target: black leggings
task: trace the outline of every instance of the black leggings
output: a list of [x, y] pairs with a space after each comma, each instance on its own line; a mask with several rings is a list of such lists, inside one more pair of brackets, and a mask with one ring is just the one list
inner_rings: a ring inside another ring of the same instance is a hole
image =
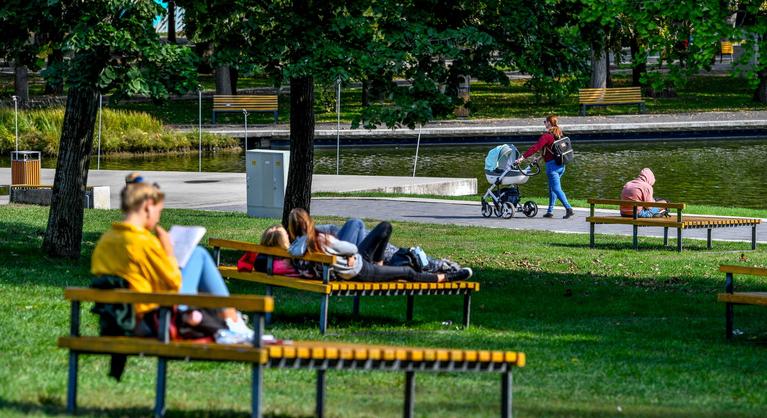
[[404, 280], [416, 282], [438, 282], [438, 274], [418, 272], [408, 266], [387, 266], [375, 264], [384, 260], [384, 253], [392, 233], [392, 225], [388, 222], [381, 222], [368, 234], [358, 247], [358, 251], [362, 258], [363, 265], [361, 271], [355, 278], [357, 281], [380, 282], [399, 280]]

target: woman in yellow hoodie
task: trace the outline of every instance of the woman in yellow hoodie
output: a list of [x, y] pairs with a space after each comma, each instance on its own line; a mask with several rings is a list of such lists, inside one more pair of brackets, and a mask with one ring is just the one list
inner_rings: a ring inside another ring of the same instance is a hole
[[[224, 296], [230, 294], [209, 253], [202, 247], [196, 248], [186, 266], [181, 270], [174, 255], [171, 240], [167, 231], [159, 223], [164, 204], [165, 195], [156, 184], [145, 183], [140, 176], [130, 175], [126, 181], [126, 185], [121, 193], [121, 207], [124, 217], [122, 221], [113, 223], [112, 227], [101, 236], [92, 255], [91, 273], [96, 276], [116, 276], [128, 281], [131, 290], [142, 292], [177, 292], [191, 294], [201, 292]], [[253, 335], [238, 312], [233, 309], [226, 309], [222, 313], [229, 329], [246, 340]], [[134, 308], [138, 320], [158, 306], [150, 304], [136, 304]], [[196, 323], [197, 317], [190, 320]]]

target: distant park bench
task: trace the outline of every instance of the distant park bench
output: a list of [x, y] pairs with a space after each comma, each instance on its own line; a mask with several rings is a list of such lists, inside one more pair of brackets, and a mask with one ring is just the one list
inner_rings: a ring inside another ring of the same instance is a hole
[[[210, 361], [250, 363], [252, 370], [251, 391], [252, 417], [260, 418], [262, 414], [263, 374], [264, 368], [311, 369], [317, 372], [315, 416], [324, 417], [326, 379], [326, 370], [356, 370], [405, 372], [405, 388], [404, 417], [412, 417], [414, 413], [415, 372], [493, 372], [501, 374], [501, 417], [512, 417], [512, 367], [524, 367], [526, 360], [525, 354], [520, 352], [455, 349], [442, 349], [371, 345], [324, 341], [286, 341], [273, 345], [263, 345], [264, 315], [273, 310], [273, 301], [271, 297], [239, 296], [182, 295], [174, 293], [141, 293], [123, 290], [99, 290], [83, 288], [67, 288], [63, 295], [71, 304], [69, 335], [58, 338], [58, 347], [69, 349], [69, 365], [67, 403], [67, 412], [74, 415], [77, 405], [79, 359], [81, 355], [125, 355], [157, 358], [154, 417], [162, 417], [165, 412], [167, 362], [171, 360], [182, 361]], [[228, 345], [187, 341], [173, 341], [169, 338], [171, 310], [176, 304], [206, 308], [233, 307], [251, 314], [255, 332], [253, 345], [247, 344]], [[81, 336], [81, 302], [113, 304], [151, 303], [160, 305], [159, 338], [100, 336]], [[458, 400], [466, 397], [454, 396]], [[454, 386], [440, 386], [447, 389]]]
[[213, 95], [212, 123], [216, 125], [216, 113], [238, 113], [242, 114], [243, 110], [250, 112], [260, 112], [273, 113], [274, 117], [274, 125], [278, 123], [278, 95]]
[[[641, 202], [611, 199], [588, 199], [587, 201], [590, 205], [590, 216], [585, 219], [590, 223], [590, 247], [595, 247], [595, 224], [624, 224], [633, 226], [633, 248], [638, 250], [638, 227], [664, 227], [664, 246], [668, 245], [668, 228], [677, 228], [677, 250], [682, 252], [682, 230], [687, 229], [707, 229], [707, 248], [712, 249], [712, 229], [716, 228], [737, 227], [744, 226], [752, 228], [752, 249], [756, 250], [756, 226], [761, 223], [761, 219], [749, 218], [721, 217], [709, 216], [683, 216], [682, 211], [687, 206], [683, 203], [651, 202]], [[595, 208], [597, 204], [604, 205], [633, 206], [633, 217], [625, 217], [618, 215], [595, 215]], [[655, 218], [637, 218], [637, 206], [677, 209], [675, 216]]]
[[752, 267], [731, 265], [720, 265], [719, 271], [726, 273], [725, 289], [725, 293], [718, 294], [717, 300], [726, 304], [725, 316], [726, 324], [726, 338], [731, 339], [733, 335], [733, 331], [734, 305], [750, 305], [767, 306], [767, 292], [734, 292], [734, 274], [739, 274], [755, 276], [767, 276], [767, 268]]
[[728, 41], [722, 41], [720, 44], [720, 62], [721, 64], [723, 62], [723, 58], [725, 55], [729, 55], [730, 62], [734, 61], [733, 60], [734, 54], [734, 50], [732, 42]]
[[586, 116], [587, 108], [597, 106], [628, 105], [638, 105], [640, 114], [645, 111], [645, 104], [642, 98], [640, 87], [621, 87], [617, 88], [589, 88], [579, 89], [580, 116]]
[[288, 252], [279, 248], [262, 246], [246, 242], [211, 238], [207, 244], [214, 248], [214, 254], [222, 277], [259, 283], [266, 286], [267, 295], [271, 295], [273, 286], [320, 294], [321, 299], [320, 318], [320, 331], [324, 334], [327, 328], [329, 303], [330, 296], [354, 297], [353, 311], [355, 315], [359, 315], [359, 302], [361, 296], [407, 296], [406, 320], [411, 321], [413, 316], [414, 299], [416, 295], [464, 295], [463, 316], [463, 325], [466, 329], [470, 323], [471, 296], [473, 292], [479, 291], [479, 283], [475, 282], [462, 281], [435, 283], [409, 282], [369, 282], [345, 280], [329, 280], [330, 265], [335, 264], [335, 256], [308, 253], [300, 259], [322, 264], [324, 276], [316, 280], [274, 275], [269, 272], [239, 272], [235, 266], [220, 266], [220, 255], [221, 249], [248, 251], [266, 255], [269, 267], [275, 257], [294, 258]]

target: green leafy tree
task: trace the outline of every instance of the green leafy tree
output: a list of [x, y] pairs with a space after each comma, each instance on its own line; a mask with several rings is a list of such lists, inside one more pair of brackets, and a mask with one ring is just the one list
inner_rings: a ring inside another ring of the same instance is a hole
[[167, 97], [170, 93], [186, 91], [196, 85], [193, 57], [187, 49], [162, 44], [152, 25], [152, 20], [163, 11], [153, 0], [121, 1], [117, 0], [69, 1], [39, 1], [31, 8], [9, 3], [3, 3], [2, 16], [16, 15], [33, 22], [49, 17], [53, 24], [49, 26], [37, 26], [42, 30], [35, 35], [62, 40], [61, 49], [70, 58], [47, 70], [45, 76], [62, 80], [68, 88], [67, 100], [61, 136], [49, 218], [43, 244], [44, 249], [52, 256], [79, 257], [82, 235], [83, 213], [83, 196], [87, 180], [99, 94], [112, 93], [115, 99], [130, 95], [145, 95], [160, 98]]
[[739, 59], [737, 73], [743, 72], [754, 91], [753, 99], [761, 103], [767, 103], [767, 51], [767, 14], [767, 2], [761, 1], [742, 1], [738, 3], [736, 25], [737, 27], [732, 38], [745, 41], [741, 45], [743, 53]]

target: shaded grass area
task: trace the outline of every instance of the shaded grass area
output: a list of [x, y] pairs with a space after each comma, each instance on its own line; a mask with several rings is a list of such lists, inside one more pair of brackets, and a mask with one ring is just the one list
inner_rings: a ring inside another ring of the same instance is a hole
[[[395, 223], [395, 244], [420, 245], [433, 255], [448, 256], [473, 268], [482, 288], [473, 299], [472, 328], [459, 331], [462, 299], [450, 297], [416, 297], [414, 324], [404, 324], [405, 298], [362, 298], [360, 320], [351, 316], [351, 300], [336, 299], [332, 301], [330, 332], [324, 337], [318, 334], [319, 297], [285, 290], [277, 290], [275, 322], [269, 332], [286, 339], [319, 339], [441, 347], [519, 350], [528, 354], [528, 366], [514, 373], [515, 414], [521, 417], [596, 417], [607, 416], [652, 417], [707, 417], [764, 416], [767, 412], [767, 386], [762, 372], [767, 365], [767, 333], [763, 308], [736, 307], [736, 327], [745, 333], [730, 344], [724, 341], [723, 307], [715, 302], [715, 294], [723, 288], [724, 276], [716, 271], [720, 262], [767, 266], [767, 250], [741, 254], [738, 243], [717, 243], [718, 252], [705, 251], [705, 243], [691, 242], [684, 254], [661, 248], [660, 239], [643, 239], [639, 251], [628, 250], [623, 237], [602, 236], [597, 250], [586, 249], [581, 236], [452, 226]], [[86, 211], [83, 254], [79, 261], [50, 260], [39, 251], [48, 211], [40, 207], [0, 206], [0, 307], [2, 311], [0, 351], [0, 416], [50, 416], [64, 413], [67, 355], [55, 347], [55, 338], [68, 332], [68, 305], [61, 296], [63, 287], [88, 285], [88, 258], [98, 237], [120, 215], [115, 211]], [[184, 417], [248, 416], [250, 372], [246, 365], [172, 362], [170, 366], [168, 397], [169, 416]], [[130, 358], [123, 383], [107, 379], [108, 359], [87, 356], [81, 361], [80, 416], [149, 416], [152, 410], [155, 360]], [[420, 373], [417, 382], [416, 411], [421, 417], [497, 416], [500, 397], [497, 375]], [[401, 415], [403, 373], [328, 372], [328, 415], [347, 417], [384, 417]], [[314, 374], [305, 371], [267, 370], [265, 377], [265, 405], [270, 416], [311, 416], [313, 409]], [[248, 218], [240, 214], [167, 209], [162, 223], [204, 225], [210, 236], [254, 240], [275, 220]], [[736, 277], [741, 290], [765, 290], [765, 278]], [[234, 281], [229, 284], [233, 293], [263, 293], [261, 287]], [[84, 334], [96, 331], [96, 319], [86, 312]]]
[[[448, 200], [480, 202], [482, 195], [451, 196], [431, 195], [419, 195], [390, 193], [368, 192], [350, 192], [346, 193], [324, 192], [317, 192], [312, 195], [318, 197], [363, 197], [386, 198], [418, 198]], [[761, 209], [734, 207], [725, 207], [717, 206], [692, 204], [687, 206], [682, 213], [723, 216], [735, 216], [744, 217], [767, 218], [767, 210]], [[521, 200], [525, 201], [530, 200], [535, 201], [539, 208], [539, 215], [545, 211], [548, 204], [548, 197], [530, 197], [526, 196]], [[576, 208], [589, 208], [590, 206], [586, 199], [572, 198], [568, 198], [569, 203]], [[606, 205], [595, 205], [595, 208], [617, 210], [618, 206]], [[674, 208], [670, 213], [677, 214]], [[561, 203], [557, 202], [557, 204], [561, 209]]]

